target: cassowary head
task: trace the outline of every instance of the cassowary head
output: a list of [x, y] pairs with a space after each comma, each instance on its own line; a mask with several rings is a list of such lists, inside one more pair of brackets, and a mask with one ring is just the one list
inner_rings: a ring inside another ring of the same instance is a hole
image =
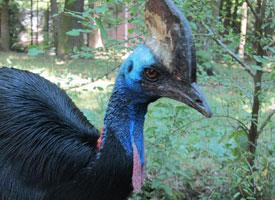
[[196, 83], [196, 57], [195, 48], [192, 37], [192, 32], [189, 23], [180, 11], [171, 0], [150, 0], [146, 2], [145, 13], [145, 19], [149, 35], [144, 45], [137, 47], [131, 55], [127, 59], [122, 66], [120, 74], [123, 74], [127, 87], [136, 93], [135, 98], [140, 98], [157, 99], [161, 97], [166, 97], [174, 99], [184, 103], [192, 107], [200, 112], [210, 118], [212, 114], [204, 96], [200, 90]]

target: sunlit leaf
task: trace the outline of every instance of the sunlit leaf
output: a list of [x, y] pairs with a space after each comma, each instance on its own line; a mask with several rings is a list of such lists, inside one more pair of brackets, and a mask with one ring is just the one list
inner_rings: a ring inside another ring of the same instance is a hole
[[28, 55], [31, 56], [37, 56], [42, 54], [45, 52], [43, 50], [39, 48], [34, 47], [29, 49], [28, 50]]

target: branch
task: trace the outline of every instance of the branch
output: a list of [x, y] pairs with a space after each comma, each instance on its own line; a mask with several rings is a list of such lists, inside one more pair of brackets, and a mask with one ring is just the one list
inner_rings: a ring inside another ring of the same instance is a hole
[[203, 23], [202, 23], [204, 26], [209, 32], [209, 34], [213, 36], [212, 39], [228, 53], [229, 55], [243, 67], [245, 71], [247, 71], [252, 78], [253, 76], [254, 78], [255, 74], [251, 68], [243, 61], [231, 50], [220, 40], [218, 38], [214, 37], [215, 35], [214, 31], [209, 27]]
[[252, 5], [249, 0], [245, 0], [245, 1], [252, 12], [255, 18], [258, 20], [259, 18], [258, 14], [256, 13]]
[[[245, 124], [245, 123], [238, 119], [229, 115], [215, 115], [211, 117], [214, 118], [219, 118], [217, 119], [221, 118], [230, 119], [238, 123], [238, 125], [243, 129], [241, 130], [245, 131], [248, 135], [249, 129]], [[180, 126], [181, 127], [177, 127], [174, 129], [172, 130], [176, 131], [180, 130], [184, 128], [188, 125], [189, 126], [194, 123], [201, 122], [199, 121], [207, 120], [207, 118], [203, 117], [200, 118], [192, 121]], [[184, 131], [186, 131], [185, 129]]]
[[69, 90], [75, 89], [86, 86], [92, 83], [105, 77], [109, 77], [107, 76], [109, 75], [121, 66], [117, 66], [113, 68], [108, 72], [106, 73], [101, 76], [98, 77], [90, 82], [86, 83], [84, 83], [77, 85], [72, 86], [64, 89], [64, 90], [68, 91]]
[[258, 132], [258, 134], [262, 133], [264, 129], [267, 125], [268, 123], [271, 119], [274, 114], [275, 116], [275, 109], [273, 109], [269, 114], [265, 120], [263, 122]]
[[229, 115], [217, 115], [212, 117], [221, 118], [225, 118], [230, 119], [237, 122], [238, 124], [239, 122], [239, 124], [243, 130], [244, 131], [248, 134], [249, 130], [249, 129], [245, 124], [245, 123], [238, 119]]

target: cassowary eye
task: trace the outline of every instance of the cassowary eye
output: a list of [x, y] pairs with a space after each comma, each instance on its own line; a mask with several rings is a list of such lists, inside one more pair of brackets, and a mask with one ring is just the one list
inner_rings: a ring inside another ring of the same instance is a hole
[[149, 80], [150, 81], [157, 81], [159, 76], [158, 70], [157, 72], [155, 69], [150, 68], [146, 68], [144, 71], [145, 78]]

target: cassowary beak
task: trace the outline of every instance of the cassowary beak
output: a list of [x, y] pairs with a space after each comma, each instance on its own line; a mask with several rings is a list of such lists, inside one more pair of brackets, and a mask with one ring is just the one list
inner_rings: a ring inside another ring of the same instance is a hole
[[205, 116], [210, 118], [212, 115], [212, 113], [205, 97], [203, 93], [195, 82], [190, 85], [181, 84], [177, 84], [177, 83], [172, 85], [166, 86], [165, 90], [166, 95], [165, 96], [184, 103], [191, 107], [195, 109]]

